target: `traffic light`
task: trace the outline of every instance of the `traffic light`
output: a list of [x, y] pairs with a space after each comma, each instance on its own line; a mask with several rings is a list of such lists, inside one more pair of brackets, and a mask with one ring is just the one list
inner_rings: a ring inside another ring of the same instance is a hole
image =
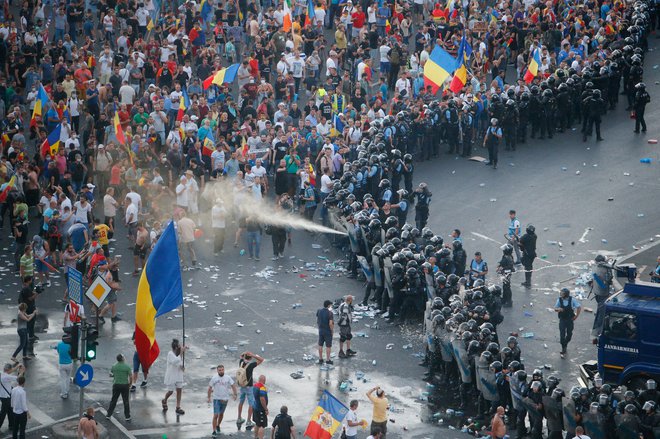
[[98, 331], [94, 328], [88, 328], [87, 331], [85, 350], [85, 357], [86, 361], [91, 361], [96, 359], [98, 342], [97, 343], [98, 335]]

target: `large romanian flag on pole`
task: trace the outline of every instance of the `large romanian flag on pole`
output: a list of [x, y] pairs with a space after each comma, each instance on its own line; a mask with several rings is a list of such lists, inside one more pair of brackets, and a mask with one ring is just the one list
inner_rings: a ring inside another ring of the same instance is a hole
[[456, 67], [456, 59], [438, 45], [436, 45], [424, 66], [424, 82], [425, 86], [431, 85], [434, 95], [440, 87], [442, 87], [446, 79], [452, 74]]
[[348, 412], [348, 408], [331, 394], [324, 390], [324, 391], [305, 431], [304, 436], [313, 439], [330, 439], [341, 425], [344, 418]]
[[150, 255], [142, 272], [137, 291], [135, 326], [135, 345], [142, 366], [148, 369], [157, 358], [160, 352], [156, 339], [156, 318], [183, 305], [183, 296], [180, 266], [174, 222], [172, 221], [166, 228]]
[[221, 87], [225, 83], [233, 83], [236, 77], [239, 66], [239, 64], [237, 63], [227, 67], [223, 68], [214, 74], [210, 76], [203, 81], [203, 87], [206, 91], [213, 83]]
[[530, 63], [526, 72], [524, 75], [524, 79], [526, 83], [531, 83], [538, 74], [538, 70], [541, 63], [540, 54], [540, 49], [536, 48], [533, 53], [531, 58]]

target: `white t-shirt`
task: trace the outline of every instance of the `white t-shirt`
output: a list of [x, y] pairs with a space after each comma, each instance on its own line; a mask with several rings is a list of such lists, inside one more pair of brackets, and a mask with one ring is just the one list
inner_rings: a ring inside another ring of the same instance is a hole
[[182, 207], [188, 207], [189, 202], [188, 189], [186, 185], [180, 183], [176, 188], [176, 204]]
[[74, 206], [75, 210], [74, 216], [74, 220], [80, 220], [80, 222], [84, 224], [88, 224], [89, 220], [88, 219], [88, 213], [92, 211], [92, 205], [88, 202], [83, 206], [79, 200]]
[[215, 400], [221, 400], [225, 401], [229, 400], [231, 393], [231, 387], [234, 383], [233, 379], [227, 375], [220, 376], [216, 374], [211, 379], [208, 386], [212, 388], [212, 398]]
[[164, 379], [164, 383], [166, 386], [173, 385], [183, 385], [184, 377], [183, 370], [181, 369], [182, 361], [181, 356], [177, 356], [173, 351], [169, 351], [167, 355], [167, 360], [166, 371]]
[[0, 398], [9, 398], [11, 395], [11, 391], [13, 386], [17, 385], [16, 376], [2, 372], [0, 372], [0, 381], [2, 385], [0, 388]]
[[226, 226], [225, 220], [226, 214], [224, 207], [216, 205], [214, 205], [211, 212], [212, 226], [214, 228], [225, 228]]
[[[136, 205], [131, 203], [126, 209], [125, 214], [125, 222], [128, 224], [133, 224], [137, 222], [138, 220], [138, 209]], [[131, 221], [131, 217], [132, 215], [132, 219]]]
[[224, 169], [225, 160], [225, 156], [224, 151], [220, 150], [215, 150], [211, 155], [214, 165], [214, 170], [218, 169], [220, 170]]
[[321, 192], [326, 194], [331, 192], [331, 188], [330, 186], [332, 182], [332, 181], [331, 177], [327, 175], [323, 175], [321, 178]]
[[346, 433], [347, 436], [356, 436], [358, 432], [358, 426], [349, 426], [348, 421], [354, 422], [358, 422], [358, 419], [356, 411], [350, 409], [345, 417]]
[[252, 174], [256, 177], [265, 177], [267, 173], [266, 168], [262, 166], [257, 167], [257, 166], [251, 168]]
[[125, 198], [126, 198], [130, 199], [131, 203], [137, 206], [140, 206], [141, 202], [141, 197], [138, 193], [134, 192], [131, 192], [127, 193]]

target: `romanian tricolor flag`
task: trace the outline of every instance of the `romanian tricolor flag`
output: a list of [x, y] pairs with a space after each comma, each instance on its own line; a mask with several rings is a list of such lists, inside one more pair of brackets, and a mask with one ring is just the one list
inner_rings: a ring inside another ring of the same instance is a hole
[[160, 352], [155, 336], [156, 318], [183, 305], [182, 283], [176, 235], [173, 222], [170, 222], [156, 244], [148, 259], [142, 272], [137, 291], [135, 325], [135, 345], [142, 367], [148, 369], [157, 358]]
[[61, 124], [58, 124], [54, 130], [47, 136], [46, 140], [42, 143], [40, 151], [42, 156], [45, 157], [49, 154], [54, 156], [58, 153], [59, 149], [61, 133]]
[[312, 24], [313, 20], [316, 15], [313, 0], [307, 0], [307, 13], [305, 19], [304, 25], [305, 27]]
[[538, 74], [538, 70], [541, 63], [540, 54], [540, 49], [536, 48], [533, 52], [527, 71], [524, 75], [524, 79], [526, 83], [531, 83]]
[[118, 141], [121, 145], [126, 145], [126, 141], [121, 124], [119, 118], [118, 112], [115, 108], [115, 114], [113, 120], [113, 124], [115, 131], [115, 135]]
[[207, 15], [212, 12], [212, 8], [210, 4], [209, 4], [207, 0], [202, 0], [201, 4], [200, 5], [200, 13], [202, 21], [203, 22], [205, 22]]
[[184, 115], [186, 110], [184, 95], [181, 95], [179, 105], [176, 121], [182, 121]]
[[467, 82], [467, 68], [466, 66], [472, 53], [472, 49], [464, 35], [461, 40], [457, 56], [457, 62], [458, 66], [455, 72], [449, 88], [452, 92], [457, 93], [464, 87]]
[[606, 23], [605, 29], [606, 35], [612, 35], [616, 33], [614, 26], [610, 23], [608, 23], [607, 25]]
[[207, 78], [203, 82], [203, 87], [206, 91], [213, 83], [221, 87], [225, 83], [233, 83], [236, 77], [239, 66], [239, 64], [237, 63], [222, 69]]
[[391, 24], [389, 20], [390, 19], [386, 19], [386, 23], [385, 28], [386, 34], [388, 34], [389, 35], [391, 31]]
[[50, 102], [47, 94], [43, 86], [40, 83], [36, 99], [34, 108], [30, 123], [30, 127], [36, 126], [37, 122], [36, 117], [40, 115], [43, 119], [43, 116], [47, 110], [49, 102]]
[[12, 188], [15, 186], [16, 181], [16, 177], [14, 174], [7, 183], [3, 184], [0, 188], [0, 202], [4, 202]]
[[155, 27], [154, 23], [151, 17], [149, 17], [148, 22], [146, 27], [147, 31], [150, 31], [154, 29]]
[[215, 150], [215, 141], [211, 130], [209, 130], [203, 142], [202, 154], [210, 157]]
[[490, 14], [490, 22], [493, 23], [497, 23], [497, 22], [500, 18], [501, 15], [500, 14], [497, 10], [493, 9], [492, 10]]
[[284, 0], [283, 3], [283, 28], [284, 32], [288, 32], [291, 31], [293, 22], [292, 19], [292, 15], [291, 11], [290, 4], [289, 5], [290, 0]]
[[425, 87], [431, 84], [434, 95], [440, 87], [441, 88], [445, 81], [454, 71], [456, 67], [456, 59], [438, 45], [436, 45], [424, 66], [424, 81]]
[[325, 389], [305, 431], [304, 436], [313, 439], [330, 439], [341, 425], [342, 422], [348, 412], [348, 408]]

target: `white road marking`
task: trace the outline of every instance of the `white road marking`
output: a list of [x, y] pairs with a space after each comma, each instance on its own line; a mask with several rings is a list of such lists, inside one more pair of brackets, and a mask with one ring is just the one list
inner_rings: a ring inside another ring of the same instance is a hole
[[487, 240], [493, 242], [501, 246], [502, 245], [503, 245], [502, 243], [494, 239], [482, 234], [476, 232], [472, 232], [470, 233], [482, 239]]
[[[110, 418], [110, 420], [127, 438], [132, 439], [137, 439], [135, 435], [124, 426], [123, 426], [114, 416]], [[96, 410], [102, 413], [107, 419], [107, 411], [102, 407], [96, 408]], [[158, 430], [162, 433], [162, 428]]]
[[29, 409], [30, 414], [34, 420], [40, 424], [54, 424], [56, 421], [40, 409], [35, 405], [28, 401]]
[[582, 243], [585, 243], [589, 241], [585, 239], [587, 238], [586, 237], [591, 230], [594, 230], [590, 227], [587, 227], [578, 241]]

